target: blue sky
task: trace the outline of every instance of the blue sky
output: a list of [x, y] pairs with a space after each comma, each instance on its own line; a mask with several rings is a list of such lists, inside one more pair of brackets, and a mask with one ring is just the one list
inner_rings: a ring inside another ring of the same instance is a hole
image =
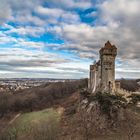
[[94, 61], [99, 59], [98, 51], [102, 47], [107, 40], [110, 40], [112, 44], [116, 45], [118, 49], [118, 54], [116, 62], [116, 78], [140, 78], [140, 29], [140, 1], [138, 0], [23, 0], [0, 0], [0, 73], [0, 78], [23, 78], [21, 77], [32, 78], [83, 78], [88, 77], [89, 69], [89, 65]]

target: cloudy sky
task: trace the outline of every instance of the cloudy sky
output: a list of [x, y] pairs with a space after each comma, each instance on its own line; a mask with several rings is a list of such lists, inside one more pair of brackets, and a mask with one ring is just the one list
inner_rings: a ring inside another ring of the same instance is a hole
[[109, 40], [118, 47], [118, 54], [116, 62], [116, 78], [126, 77], [127, 78], [140, 78], [140, 0], [0, 0], [0, 78], [19, 78], [23, 77], [42, 78], [81, 78], [88, 77], [88, 73], [89, 65], [99, 58], [98, 51], [104, 44], [108, 40]]

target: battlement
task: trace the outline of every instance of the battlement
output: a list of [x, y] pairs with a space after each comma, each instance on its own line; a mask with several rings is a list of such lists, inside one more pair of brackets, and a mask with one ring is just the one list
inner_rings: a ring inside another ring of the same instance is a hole
[[101, 51], [99, 51], [101, 56], [105, 55], [109, 55], [116, 56], [117, 54], [117, 49], [115, 45], [111, 45], [111, 44], [108, 40], [108, 42], [104, 44], [106, 45], [99, 50]]
[[94, 65], [90, 65], [90, 70], [94, 70], [95, 65], [94, 67]]
[[98, 68], [100, 65], [100, 61], [97, 62], [92, 65], [90, 65], [90, 70], [98, 70]]

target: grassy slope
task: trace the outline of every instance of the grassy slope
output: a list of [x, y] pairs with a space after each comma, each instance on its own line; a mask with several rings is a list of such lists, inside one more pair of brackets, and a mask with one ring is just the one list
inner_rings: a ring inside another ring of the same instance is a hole
[[[27, 136], [28, 135], [29, 135], [31, 131], [30, 126], [31, 126], [45, 120], [46, 121], [50, 118], [55, 118], [58, 122], [61, 118], [61, 116], [58, 112], [58, 110], [51, 108], [47, 109], [45, 109], [41, 111], [36, 111], [28, 113], [26, 113], [22, 114], [19, 118], [14, 121], [13, 125], [14, 127], [11, 126], [10, 130], [11, 132], [11, 129], [13, 134], [18, 128], [18, 133], [22, 139], [26, 138]], [[96, 137], [96, 140], [105, 140], [103, 139], [110, 140], [116, 140], [120, 139], [121, 140], [125, 140], [125, 139], [127, 140], [127, 138], [124, 139], [124, 138], [125, 137], [121, 138], [120, 134], [107, 134], [109, 135], [105, 134], [107, 135], [101, 136]], [[135, 115], [136, 116], [140, 119], [140, 108], [139, 108], [133, 107], [135, 108], [131, 108], [132, 111]], [[68, 101], [75, 101], [73, 100], [75, 99], [72, 98], [68, 99], [66, 103], [68, 106], [63, 105], [67, 108], [68, 109], [69, 109], [73, 103], [68, 103]], [[139, 140], [139, 135], [138, 137], [133, 140]], [[140, 120], [138, 123], [140, 124]]]
[[48, 121], [51, 118], [53, 118], [53, 120], [59, 123], [60, 119], [60, 115], [57, 111], [52, 108], [48, 108], [50, 109], [47, 109], [40, 111], [33, 112], [27, 113], [22, 114], [20, 117], [15, 120], [9, 128], [8, 131], [9, 132], [13, 135], [15, 135], [17, 132], [18, 136], [19, 136], [24, 138], [25, 136], [25, 138], [29, 136], [31, 132], [33, 127], [40, 124], [40, 122], [44, 122], [44, 123]]
[[49, 117], [56, 117], [57, 120], [59, 117], [59, 115], [56, 110], [55, 110], [51, 108], [50, 108], [48, 109], [47, 109], [40, 111], [27, 113], [23, 114], [17, 119], [15, 123], [16, 123], [22, 127], [23, 126], [28, 126], [30, 124], [38, 122], [42, 120], [45, 120]]

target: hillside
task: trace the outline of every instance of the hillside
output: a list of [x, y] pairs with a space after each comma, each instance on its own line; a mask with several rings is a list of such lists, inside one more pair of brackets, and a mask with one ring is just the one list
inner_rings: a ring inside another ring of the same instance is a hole
[[[47, 85], [43, 85], [39, 87], [24, 90], [17, 92], [12, 95], [3, 95], [6, 102], [6, 104], [8, 100], [10, 104], [5, 108], [8, 109], [4, 112], [4, 116], [0, 118], [1, 129], [0, 140], [9, 140], [7, 136], [11, 137], [12, 136], [11, 140], [22, 140], [26, 139], [35, 140], [72, 140], [90, 140], [94, 139], [99, 140], [116, 140], [120, 139], [124, 140], [128, 140], [128, 135], [133, 135], [132, 137], [130, 136], [131, 140], [139, 140], [140, 132], [140, 109], [134, 105], [130, 105], [120, 106], [116, 111], [116, 106], [120, 105], [119, 101], [123, 102], [120, 97], [112, 96], [108, 95], [101, 98], [97, 97], [101, 102], [101, 104], [98, 103], [99, 100], [97, 100], [93, 97], [87, 94], [86, 91], [82, 92], [81, 93], [81, 89], [87, 87], [87, 80], [80, 80], [76, 81], [63, 83], [60, 82]], [[121, 109], [121, 114], [125, 114], [124, 120], [118, 121], [118, 118], [116, 114], [120, 114]], [[112, 118], [108, 118], [108, 116], [111, 113]], [[104, 115], [104, 111], [107, 111], [108, 113]], [[2, 105], [5, 105], [4, 101]], [[112, 112], [113, 110], [118, 112]], [[130, 133], [134, 131], [134, 134]], [[94, 131], [97, 129], [99, 131]]]
[[12, 94], [6, 93], [0, 94], [0, 119], [0, 133], [16, 115], [20, 113], [22, 114], [28, 112], [37, 111], [48, 108], [56, 108], [56, 109], [60, 107], [65, 108], [67, 107], [69, 111], [67, 112], [71, 111], [70, 106], [72, 106], [71, 102], [75, 102], [75, 93], [77, 98], [78, 93], [76, 92], [82, 88], [87, 87], [87, 80], [76, 80], [78, 81], [68, 82], [64, 82], [66, 83], [61, 82], [44, 85], [42, 85], [42, 86], [24, 90], [19, 91]]
[[140, 88], [140, 82], [139, 84], [140, 80], [140, 79], [122, 79], [124, 78], [120, 79], [121, 88], [125, 89], [129, 91], [135, 92], [139, 90]]

